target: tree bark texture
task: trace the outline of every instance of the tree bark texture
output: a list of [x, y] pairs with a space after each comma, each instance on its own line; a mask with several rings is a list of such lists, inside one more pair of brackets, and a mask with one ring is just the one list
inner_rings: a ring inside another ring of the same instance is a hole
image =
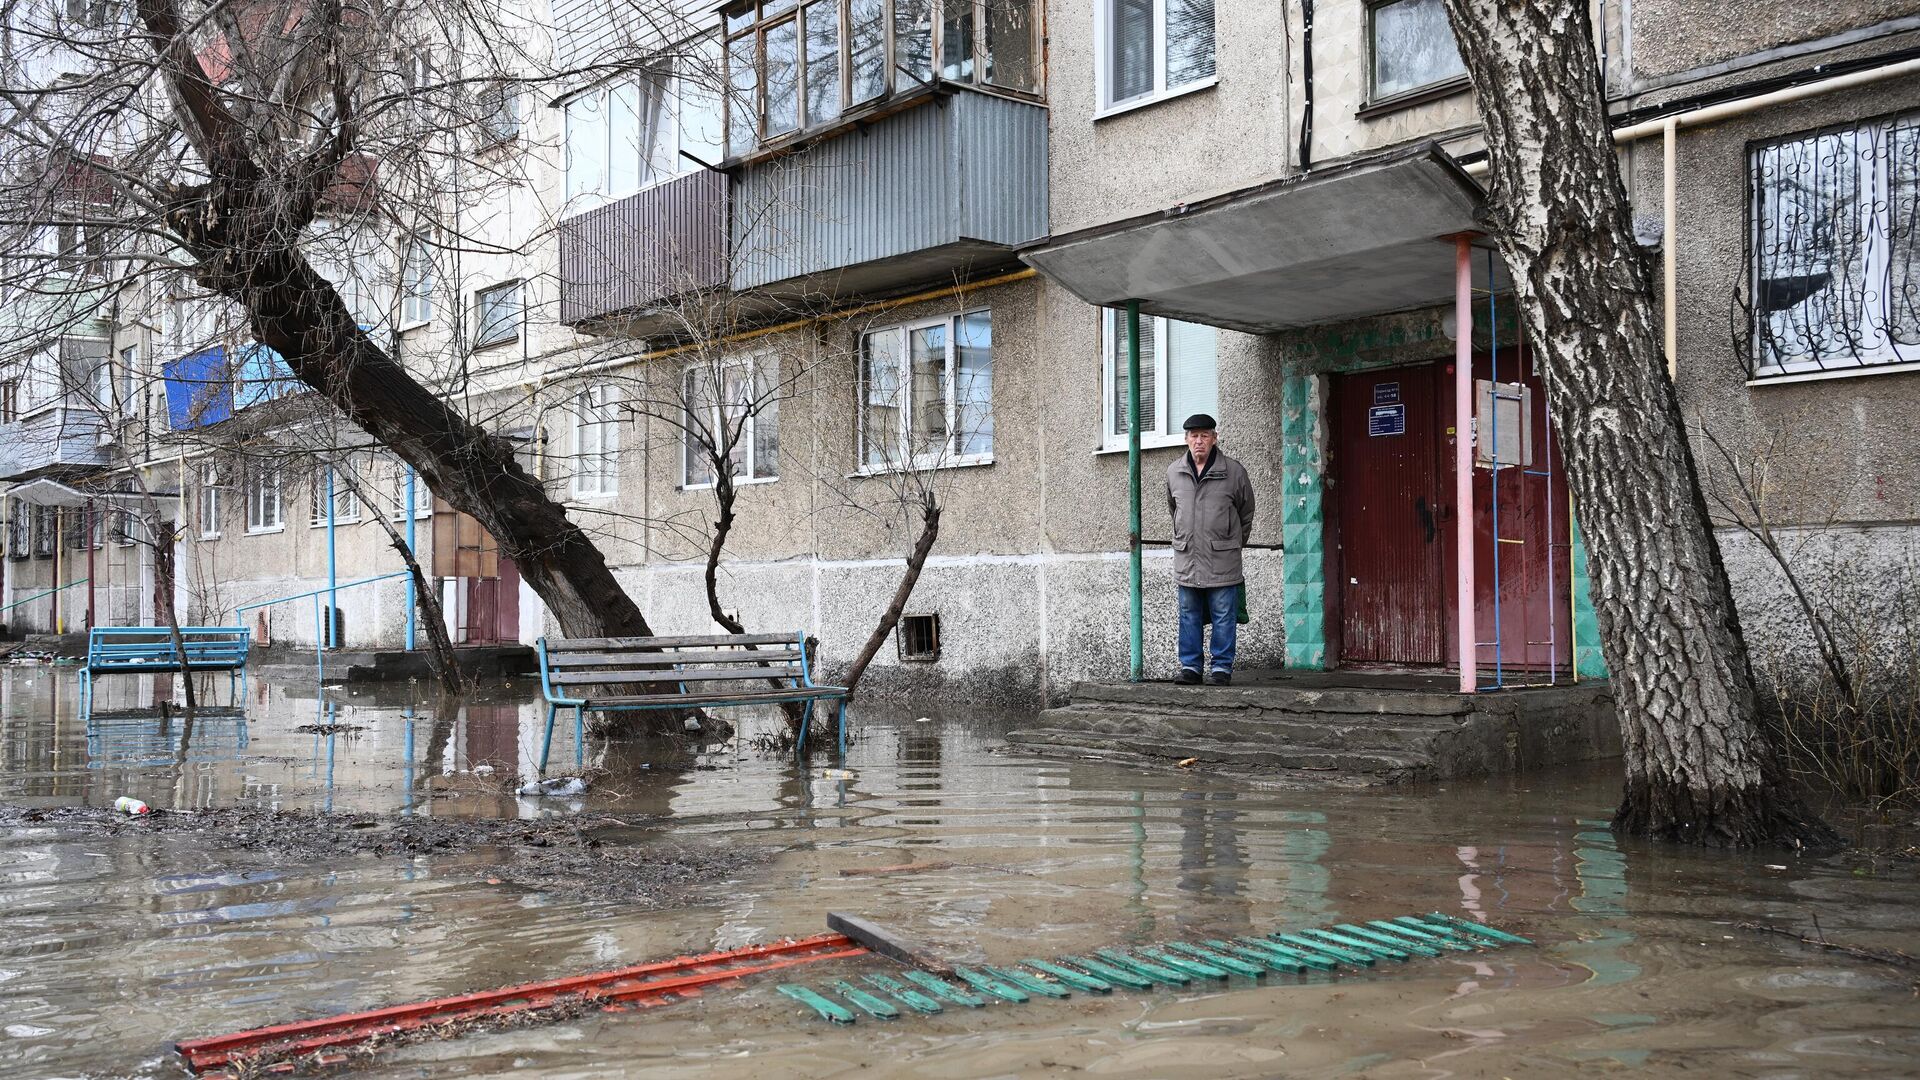
[[279, 352], [295, 376], [331, 401], [345, 416], [415, 469], [435, 494], [482, 523], [542, 599], [566, 635], [573, 637], [642, 636], [651, 632], [640, 610], [613, 576], [602, 553], [518, 461], [510, 443], [479, 428], [423, 385], [360, 330], [335, 288], [300, 254], [299, 239], [352, 147], [353, 117], [340, 115], [333, 147], [320, 160], [257, 162], [242, 126], [195, 56], [173, 0], [138, 0], [138, 14], [154, 41], [160, 71], [169, 84], [183, 130], [208, 165], [210, 182], [177, 190], [165, 218], [168, 228], [198, 260], [200, 283], [244, 307], [255, 339]]
[[1832, 835], [1785, 781], [1780, 755], [1760, 723], [1749, 659], [1663, 352], [1650, 269], [1636, 245], [1599, 79], [1586, 0], [1444, 0], [1482, 113], [1490, 164], [1490, 225], [1516, 290], [1520, 317], [1546, 379], [1548, 403], [1587, 547], [1604, 655], [1609, 666], [1625, 749], [1627, 784], [1613, 827], [1622, 832], [1711, 846], [1831, 842]]

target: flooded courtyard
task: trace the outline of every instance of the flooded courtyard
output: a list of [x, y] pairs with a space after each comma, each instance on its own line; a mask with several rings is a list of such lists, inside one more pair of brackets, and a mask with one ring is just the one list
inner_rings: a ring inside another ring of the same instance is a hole
[[[771, 975], [715, 987], [691, 1001], [391, 1048], [352, 1070], [360, 1076], [686, 1076], [1519, 1077], [1706, 1070], [1732, 1076], [1905, 1076], [1920, 1072], [1920, 973], [1808, 947], [1740, 924], [1780, 924], [1864, 947], [1920, 951], [1920, 877], [1912, 861], [1719, 855], [1617, 844], [1606, 828], [1619, 777], [1605, 768], [1400, 790], [1299, 789], [1210, 774], [1029, 757], [1008, 751], [1000, 734], [1024, 718], [921, 705], [856, 706], [849, 755], [805, 761], [755, 746], [779, 721], [747, 716], [727, 744], [605, 740], [557, 726], [550, 771], [594, 777], [579, 798], [516, 798], [508, 780], [536, 768], [545, 720], [534, 682], [504, 685], [454, 707], [399, 687], [372, 693], [253, 681], [242, 708], [162, 718], [151, 685], [117, 679], [91, 725], [77, 716], [70, 668], [0, 668], [0, 804], [12, 818], [0, 848], [0, 1075], [11, 1077], [187, 1077], [173, 1041], [822, 932], [827, 911], [858, 913], [961, 959], [997, 963], [1178, 939], [1217, 938], [1436, 910], [1488, 920], [1538, 943], [1312, 979], [1284, 976], [829, 1026], [776, 992]], [[526, 849], [555, 833], [592, 836], [591, 851], [660, 872], [596, 890], [565, 874], [531, 874]], [[201, 829], [71, 814], [123, 796], [235, 826]], [[311, 814], [312, 846], [240, 827], [277, 811]], [[811, 986], [892, 965], [865, 956], [790, 972]], [[354, 830], [412, 841], [320, 844], [319, 834]]]

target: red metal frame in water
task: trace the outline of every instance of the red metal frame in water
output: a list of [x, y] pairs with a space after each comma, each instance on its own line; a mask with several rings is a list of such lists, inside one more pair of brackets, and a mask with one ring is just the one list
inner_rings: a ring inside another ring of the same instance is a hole
[[678, 958], [626, 968], [314, 1020], [259, 1028], [227, 1035], [179, 1042], [175, 1047], [196, 1074], [262, 1054], [293, 1056], [354, 1045], [381, 1036], [456, 1021], [503, 1016], [582, 1000], [606, 1007], [654, 1005], [693, 996], [706, 985], [807, 963], [866, 955], [868, 951], [845, 935], [833, 933], [798, 940]]

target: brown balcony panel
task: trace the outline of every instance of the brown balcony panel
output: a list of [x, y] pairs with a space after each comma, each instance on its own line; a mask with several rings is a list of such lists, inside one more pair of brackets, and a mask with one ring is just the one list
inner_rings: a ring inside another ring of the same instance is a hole
[[627, 322], [671, 324], [671, 316], [660, 309], [675, 299], [726, 283], [726, 175], [704, 169], [665, 182], [560, 223], [561, 316], [568, 325]]

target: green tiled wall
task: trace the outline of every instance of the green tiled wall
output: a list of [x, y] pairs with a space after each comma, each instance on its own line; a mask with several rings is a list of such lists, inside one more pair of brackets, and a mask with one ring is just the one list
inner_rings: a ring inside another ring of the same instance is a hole
[[1580, 677], [1603, 678], [1607, 677], [1607, 668], [1600, 646], [1600, 637], [1588, 573], [1587, 556], [1582, 533], [1576, 521], [1570, 523], [1572, 546], [1572, 578], [1575, 643], [1573, 661], [1576, 675]]
[[1286, 376], [1282, 387], [1283, 553], [1283, 579], [1286, 664], [1294, 668], [1324, 669], [1331, 666], [1326, 647], [1322, 461], [1318, 437], [1320, 404], [1313, 375]]

